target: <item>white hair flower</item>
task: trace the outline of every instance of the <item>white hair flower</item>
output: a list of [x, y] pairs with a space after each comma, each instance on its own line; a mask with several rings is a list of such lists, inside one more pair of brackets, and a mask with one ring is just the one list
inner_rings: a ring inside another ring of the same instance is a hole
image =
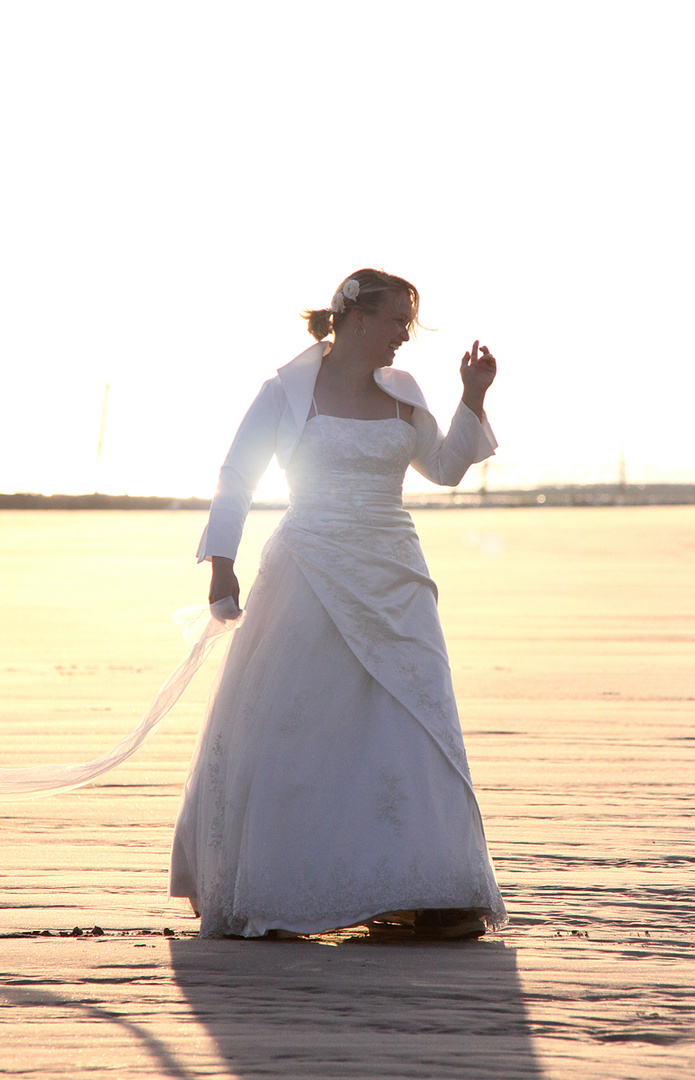
[[339, 291], [334, 295], [331, 306], [331, 311], [335, 313], [343, 313], [345, 310], [345, 300], [355, 301], [359, 295], [360, 285], [356, 279], [348, 279]]

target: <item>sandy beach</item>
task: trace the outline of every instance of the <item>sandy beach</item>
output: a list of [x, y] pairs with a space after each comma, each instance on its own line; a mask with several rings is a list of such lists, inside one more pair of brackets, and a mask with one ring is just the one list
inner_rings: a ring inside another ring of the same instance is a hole
[[[695, 1072], [695, 917], [692, 813], [695, 778], [695, 507], [542, 508], [423, 511], [413, 514], [439, 595], [466, 745], [498, 878], [512, 919], [505, 930], [472, 943], [414, 943], [402, 938], [370, 939], [361, 929], [294, 942], [200, 941], [192, 914], [166, 898], [168, 851], [179, 796], [218, 654], [209, 661], [159, 730], [132, 759], [88, 788], [52, 798], [1, 804], [0, 1071], [1, 1075], [163, 1077], [514, 1078], [518, 1077], [683, 1080]], [[0, 511], [0, 725], [3, 767], [90, 760], [131, 729], [185, 648], [169, 612], [205, 599], [208, 574], [192, 557], [206, 516], [194, 511], [122, 512]], [[238, 565], [242, 589], [251, 583], [261, 546], [280, 514], [252, 512]]]

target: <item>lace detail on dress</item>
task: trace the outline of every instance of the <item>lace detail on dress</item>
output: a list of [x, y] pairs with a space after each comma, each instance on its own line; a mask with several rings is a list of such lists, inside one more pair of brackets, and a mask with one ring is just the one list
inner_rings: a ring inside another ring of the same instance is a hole
[[354, 496], [374, 494], [380, 497], [390, 494], [400, 496], [405, 473], [414, 452], [417, 440], [414, 428], [403, 419], [379, 420], [355, 420], [318, 414], [307, 421], [300, 441], [286, 471], [290, 491], [291, 503], [297, 500], [315, 500], [324, 496], [349, 505]]
[[401, 835], [403, 828], [403, 821], [400, 815], [401, 803], [408, 799], [408, 795], [404, 793], [401, 777], [384, 766], [380, 771], [381, 788], [377, 798], [377, 816], [391, 824], [396, 834]]

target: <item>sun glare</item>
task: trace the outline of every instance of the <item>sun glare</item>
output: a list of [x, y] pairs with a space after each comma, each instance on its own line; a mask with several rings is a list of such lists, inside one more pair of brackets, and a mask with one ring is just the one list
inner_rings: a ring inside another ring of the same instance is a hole
[[[1, 489], [208, 496], [235, 428], [263, 379], [311, 343], [298, 314], [307, 306], [326, 306], [337, 283], [356, 266], [377, 265], [413, 280], [421, 292], [424, 330], [399, 353], [398, 363], [413, 372], [444, 429], [459, 397], [458, 363], [476, 336], [498, 356], [500, 375], [489, 397], [489, 414], [501, 446], [487, 477], [493, 486], [614, 476], [622, 452], [630, 480], [695, 479], [689, 398], [694, 388], [691, 321], [694, 168], [686, 135], [695, 76], [689, 54], [689, 4], [564, 3], [363, 4], [358, 0], [349, 11], [307, 1], [286, 10], [212, 3], [200, 8], [164, 4], [53, 4], [4, 6], [0, 39], [0, 77], [8, 109], [4, 120], [2, 353], [5, 362]], [[111, 385], [98, 468], [97, 457], [105, 384]], [[269, 474], [262, 491], [282, 492], [277, 473]], [[474, 470], [463, 485], [481, 482]]]

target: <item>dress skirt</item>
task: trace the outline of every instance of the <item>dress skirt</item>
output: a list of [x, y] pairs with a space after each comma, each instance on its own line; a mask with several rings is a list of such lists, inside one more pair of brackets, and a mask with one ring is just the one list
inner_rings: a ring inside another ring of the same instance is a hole
[[201, 936], [260, 935], [275, 927], [306, 934], [355, 924], [386, 911], [423, 908], [476, 909], [492, 927], [505, 921], [505, 912], [489, 858], [480, 815], [472, 788], [432, 734], [365, 666], [348, 643], [291, 552], [290, 527], [280, 528], [266, 547], [258, 577], [248, 599], [245, 622], [234, 635], [212, 691], [208, 716], [194, 755], [176, 827], [171, 863], [170, 894], [189, 898], [202, 915]]

